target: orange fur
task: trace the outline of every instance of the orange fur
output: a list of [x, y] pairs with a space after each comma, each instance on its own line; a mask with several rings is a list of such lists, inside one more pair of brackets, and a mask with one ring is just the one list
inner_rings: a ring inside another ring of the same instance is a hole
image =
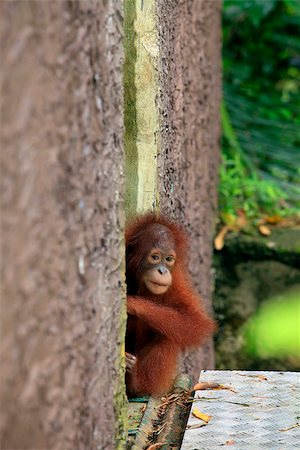
[[[200, 345], [205, 338], [212, 334], [215, 327], [213, 320], [207, 316], [201, 307], [201, 300], [191, 286], [186, 268], [187, 246], [187, 236], [180, 226], [155, 213], [149, 213], [136, 218], [126, 229], [126, 274], [128, 295], [127, 299], [128, 321], [126, 340], [126, 351], [133, 354], [137, 357], [137, 362], [132, 372], [126, 374], [126, 381], [128, 393], [132, 395], [146, 394], [155, 395], [161, 394], [169, 390], [176, 375], [177, 359], [181, 351], [188, 347]], [[153, 237], [150, 231], [150, 225], [155, 223], [161, 224], [171, 230], [175, 241], [176, 261], [172, 274], [173, 278], [172, 285], [165, 294], [157, 295], [146, 293], [142, 297], [137, 295], [137, 288], [142, 262], [149, 250], [149, 242]]]

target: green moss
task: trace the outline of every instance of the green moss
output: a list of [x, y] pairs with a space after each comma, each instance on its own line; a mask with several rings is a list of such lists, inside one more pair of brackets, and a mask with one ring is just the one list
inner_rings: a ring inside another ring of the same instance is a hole
[[[119, 367], [119, 371], [118, 376], [116, 380], [114, 396], [114, 406], [116, 422], [115, 437], [115, 449], [118, 450], [124, 449], [126, 444], [128, 424], [128, 418], [127, 413], [128, 403], [126, 395], [125, 384], [125, 343], [126, 321], [127, 320], [125, 294], [124, 296], [123, 303], [123, 307], [121, 311], [119, 325], [119, 333], [121, 345], [120, 343], [119, 348], [119, 360], [121, 363]], [[123, 262], [122, 273], [124, 274], [123, 281], [123, 285], [125, 282], [125, 268]]]
[[124, 49], [125, 57], [123, 69], [124, 97], [124, 135], [125, 155], [126, 153], [125, 162], [126, 190], [125, 197], [125, 205], [127, 214], [130, 215], [137, 210], [137, 198], [136, 191], [138, 184], [138, 161], [137, 138], [138, 133], [137, 128], [136, 93], [136, 86], [134, 81], [136, 76], [135, 66], [137, 57], [136, 47], [134, 43], [135, 37], [134, 24], [136, 17], [136, 9], [135, 0], [128, 0], [124, 2]]

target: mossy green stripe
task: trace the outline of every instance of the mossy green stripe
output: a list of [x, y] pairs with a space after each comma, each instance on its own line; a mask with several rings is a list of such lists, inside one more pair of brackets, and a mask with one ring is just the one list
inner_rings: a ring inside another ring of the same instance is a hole
[[127, 217], [135, 213], [156, 208], [157, 204], [157, 182], [158, 122], [157, 94], [158, 90], [157, 69], [158, 48], [156, 20], [155, 0], [128, 0], [124, 2], [125, 14], [125, 52], [124, 75], [125, 107], [125, 140], [126, 162], [126, 209]]

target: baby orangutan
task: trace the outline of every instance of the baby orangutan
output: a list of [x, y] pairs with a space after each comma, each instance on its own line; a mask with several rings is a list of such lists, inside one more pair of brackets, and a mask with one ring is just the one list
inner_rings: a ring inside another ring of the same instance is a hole
[[198, 345], [207, 337], [212, 334], [215, 327], [214, 323], [201, 308], [200, 299], [189, 284], [186, 266], [187, 238], [180, 226], [171, 222], [162, 216], [151, 213], [137, 217], [126, 229], [126, 260], [127, 304], [128, 318], [126, 340], [126, 382], [128, 394], [132, 396], [144, 394], [157, 395], [167, 392], [171, 387], [176, 374], [178, 356], [185, 348]]

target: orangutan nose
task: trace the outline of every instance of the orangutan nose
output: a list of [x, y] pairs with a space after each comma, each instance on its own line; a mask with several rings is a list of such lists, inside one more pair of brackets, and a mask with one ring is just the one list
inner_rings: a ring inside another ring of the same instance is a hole
[[158, 270], [161, 275], [162, 274], [166, 273], [168, 270], [165, 266], [161, 265], [158, 267]]

